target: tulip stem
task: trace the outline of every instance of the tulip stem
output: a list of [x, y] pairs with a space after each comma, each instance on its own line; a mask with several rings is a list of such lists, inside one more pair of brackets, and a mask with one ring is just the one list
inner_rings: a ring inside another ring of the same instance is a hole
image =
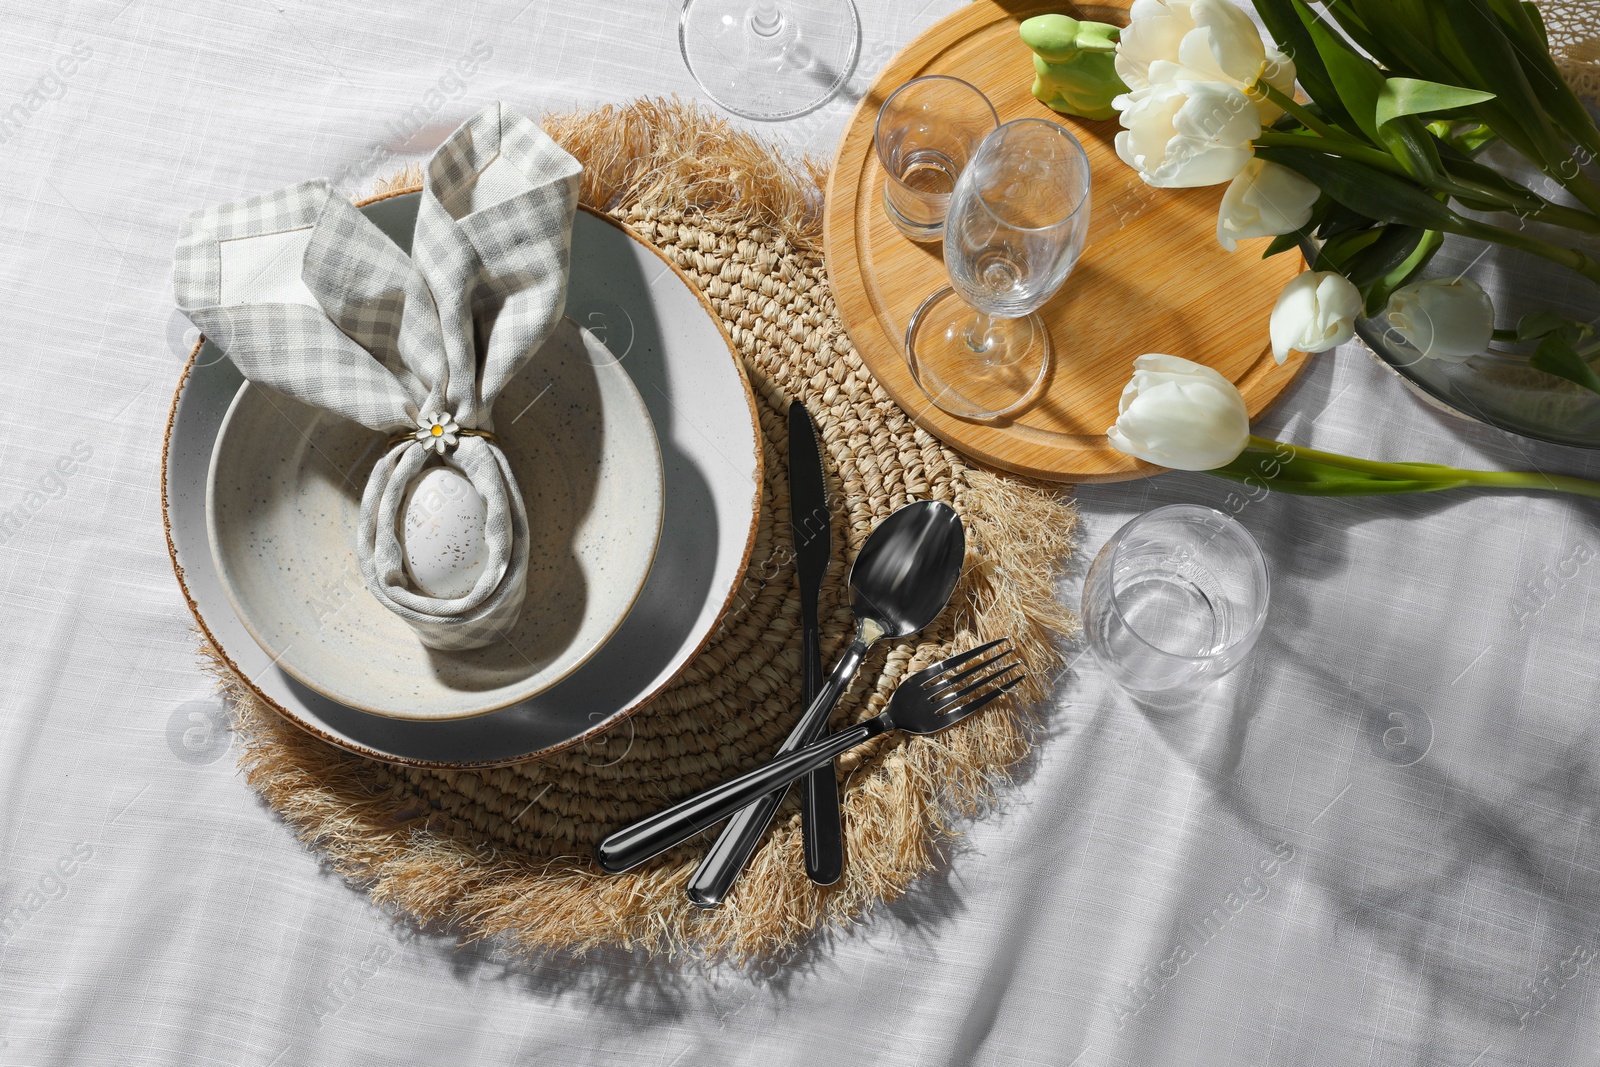
[[1332, 140], [1316, 136], [1309, 137], [1297, 134], [1270, 130], [1265, 130], [1253, 141], [1257, 147], [1280, 147], [1302, 149], [1353, 159], [1396, 176], [1411, 180], [1415, 180], [1392, 155], [1368, 145], [1346, 140]]
[[1554, 163], [1544, 168], [1546, 173], [1558, 182], [1589, 211], [1600, 216], [1600, 187], [1586, 177], [1574, 159], [1570, 157]]
[[1346, 132], [1328, 124], [1297, 102], [1290, 96], [1262, 79], [1255, 82], [1251, 89], [1252, 94], [1256, 92], [1278, 106], [1308, 129], [1325, 139], [1348, 142], [1360, 145], [1361, 141]]
[[[1433, 464], [1378, 462], [1309, 448], [1251, 435], [1247, 449], [1284, 458], [1285, 451], [1294, 458], [1368, 475], [1374, 477], [1373, 492], [1383, 492], [1382, 482], [1421, 483], [1417, 488], [1404, 491], [1429, 492], [1472, 485], [1488, 488], [1554, 491], [1600, 500], [1600, 482], [1563, 475], [1550, 475], [1540, 472], [1513, 472], [1468, 470]], [[1303, 487], [1309, 483], [1301, 483], [1295, 490], [1317, 496], [1315, 489]], [[1291, 489], [1291, 483], [1284, 483], [1281, 488]], [[1348, 487], [1338, 495], [1349, 495]]]
[[1600, 483], [1565, 475], [1549, 475], [1533, 472], [1504, 472], [1473, 471], [1464, 473], [1471, 475], [1472, 484], [1493, 488], [1547, 490], [1600, 499]]
[[[1530, 121], [1514, 107], [1497, 100], [1483, 104], [1481, 112], [1485, 122], [1507, 143], [1551, 178], [1562, 185], [1591, 212], [1600, 215], [1600, 189], [1583, 174], [1582, 168], [1589, 160], [1579, 160], [1579, 154], [1589, 156], [1594, 145], [1582, 138], [1576, 138], [1584, 144], [1577, 155], [1551, 121]], [[1533, 119], [1547, 119], [1536, 111]]]
[[1600, 217], [1581, 210], [1551, 203], [1543, 197], [1521, 186], [1516, 186], [1516, 192], [1486, 184], [1451, 173], [1446, 173], [1430, 184], [1432, 188], [1458, 199], [1464, 198], [1497, 205], [1496, 210], [1571, 229], [1592, 233], [1600, 232]]
[[1458, 227], [1456, 231], [1462, 235], [1480, 240], [1501, 244], [1528, 252], [1567, 267], [1600, 286], [1600, 264], [1582, 252], [1546, 241], [1525, 233], [1468, 220], [1464, 226]]
[[1528, 217], [1541, 222], [1589, 233], [1600, 233], [1600, 217], [1581, 210], [1546, 202], [1548, 204], [1531, 212]]
[[1387, 476], [1403, 475], [1409, 479], [1415, 479], [1417, 474], [1403, 465], [1367, 460], [1340, 454], [1323, 452], [1313, 449], [1252, 435], [1249, 439], [1249, 447], [1262, 451], [1273, 451], [1288, 450], [1298, 457], [1365, 473]]

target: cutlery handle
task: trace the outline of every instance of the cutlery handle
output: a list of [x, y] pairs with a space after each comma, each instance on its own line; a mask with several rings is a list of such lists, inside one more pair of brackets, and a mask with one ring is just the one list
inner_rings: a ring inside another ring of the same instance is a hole
[[[803, 850], [806, 873], [815, 885], [832, 885], [842, 876], [844, 861], [841, 809], [835, 768], [831, 762], [812, 771], [803, 779], [801, 804]], [[822, 684], [816, 596], [813, 590], [811, 596], [802, 595], [802, 669], [805, 701], [809, 704]]]
[[[690, 901], [703, 909], [719, 905], [754, 851], [783, 798], [784, 790], [778, 790], [740, 811], [722, 832], [690, 880], [687, 890]], [[871, 645], [858, 635], [838, 662], [821, 691], [811, 703], [779, 751], [783, 755], [799, 749], [815, 740], [825, 726], [830, 713], [858, 669]]]
[[815, 744], [778, 757], [773, 762], [692, 797], [607, 837], [598, 847], [595, 855], [603, 871], [619, 874], [720, 821], [762, 795], [780, 791], [815, 767], [830, 763], [839, 754], [893, 727], [886, 713], [839, 732]]

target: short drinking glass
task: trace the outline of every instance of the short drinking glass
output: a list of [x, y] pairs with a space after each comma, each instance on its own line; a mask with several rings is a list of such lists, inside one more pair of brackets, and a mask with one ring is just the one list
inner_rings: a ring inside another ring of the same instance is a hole
[[1100, 551], [1087, 576], [1081, 609], [1089, 645], [1106, 670], [1126, 689], [1149, 692], [1199, 689], [1233, 668], [1247, 656], [1263, 629], [1269, 601], [1269, 579], [1260, 547], [1239, 523], [1215, 509], [1196, 505], [1173, 505], [1154, 510], [1125, 524]]
[[914, 314], [907, 330], [907, 359], [913, 376], [935, 405], [952, 414], [975, 420], [1013, 415], [1034, 401], [1045, 388], [1052, 353], [1047, 328], [1037, 311], [1062, 285], [1084, 251], [1090, 216], [1090, 164], [1082, 145], [1070, 132], [1052, 121], [1029, 118], [1007, 122], [988, 135], [960, 177], [951, 196], [944, 237], [944, 262], [951, 285], [930, 296]]
[[935, 75], [916, 78], [897, 89], [881, 106], [874, 133], [877, 156], [885, 174], [883, 201], [887, 217], [903, 234], [915, 241], [937, 241], [942, 234], [951, 193], [958, 178], [985, 137], [999, 125], [997, 114], [985, 95], [967, 82], [948, 76]]

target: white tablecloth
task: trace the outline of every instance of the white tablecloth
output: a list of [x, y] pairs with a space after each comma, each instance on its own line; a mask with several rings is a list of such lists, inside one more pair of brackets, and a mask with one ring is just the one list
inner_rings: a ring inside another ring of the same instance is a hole
[[[1269, 630], [1247, 666], [1188, 709], [1141, 708], [1081, 659], [1057, 681], [1045, 738], [1023, 779], [907, 897], [770, 970], [690, 969], [616, 954], [514, 966], [491, 950], [399, 927], [297, 842], [238, 778], [227, 733], [193, 743], [220, 716], [165, 554], [157, 492], [162, 420], [185, 353], [168, 282], [173, 241], [185, 212], [318, 175], [337, 175], [350, 192], [426, 151], [482, 102], [502, 98], [533, 111], [655, 93], [698, 94], [678, 55], [673, 1], [410, 3], [384, 15], [369, 4], [78, 0], [52, 5], [12, 2], [0, 26], [7, 61], [0, 70], [0, 270], [8, 416], [0, 433], [0, 550], [6, 678], [0, 708], [0, 1064], [838, 1064], [921, 1065], [1424, 1064], [1442, 1067], [1593, 1062], [1597, 1043], [1600, 745], [1594, 731], [1600, 568], [1595, 505], [1547, 496], [1471, 494], [1351, 501], [1232, 497], [1229, 483], [1188, 475], [1081, 491], [1083, 564], [1123, 521], [1155, 504], [1192, 500], [1234, 511], [1267, 549], [1275, 592]], [[1600, 459], [1461, 424], [1426, 410], [1357, 348], [1322, 355], [1265, 422], [1298, 442], [1374, 456], [1600, 475]], [[864, 43], [853, 91], [955, 0], [862, 5]], [[852, 102], [844, 98], [811, 116], [765, 129], [797, 150], [830, 153]], [[487, 50], [466, 79], [450, 67]]]

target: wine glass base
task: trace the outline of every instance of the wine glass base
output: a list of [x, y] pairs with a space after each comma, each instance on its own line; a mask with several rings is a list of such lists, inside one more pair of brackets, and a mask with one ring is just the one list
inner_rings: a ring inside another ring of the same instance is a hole
[[987, 351], [974, 350], [965, 331], [975, 312], [947, 286], [935, 292], [916, 310], [906, 330], [906, 358], [912, 377], [934, 405], [951, 415], [978, 420], [1006, 418], [1023, 410], [1042, 395], [1047, 381], [1051, 355], [1050, 337], [1042, 318], [1036, 313], [1015, 319], [995, 320]]
[[835, 95], [854, 72], [860, 48], [859, 16], [851, 0], [685, 0], [680, 16], [679, 35], [681, 53], [692, 76], [717, 105], [740, 117], [761, 121], [775, 121], [799, 117], [823, 105]]

